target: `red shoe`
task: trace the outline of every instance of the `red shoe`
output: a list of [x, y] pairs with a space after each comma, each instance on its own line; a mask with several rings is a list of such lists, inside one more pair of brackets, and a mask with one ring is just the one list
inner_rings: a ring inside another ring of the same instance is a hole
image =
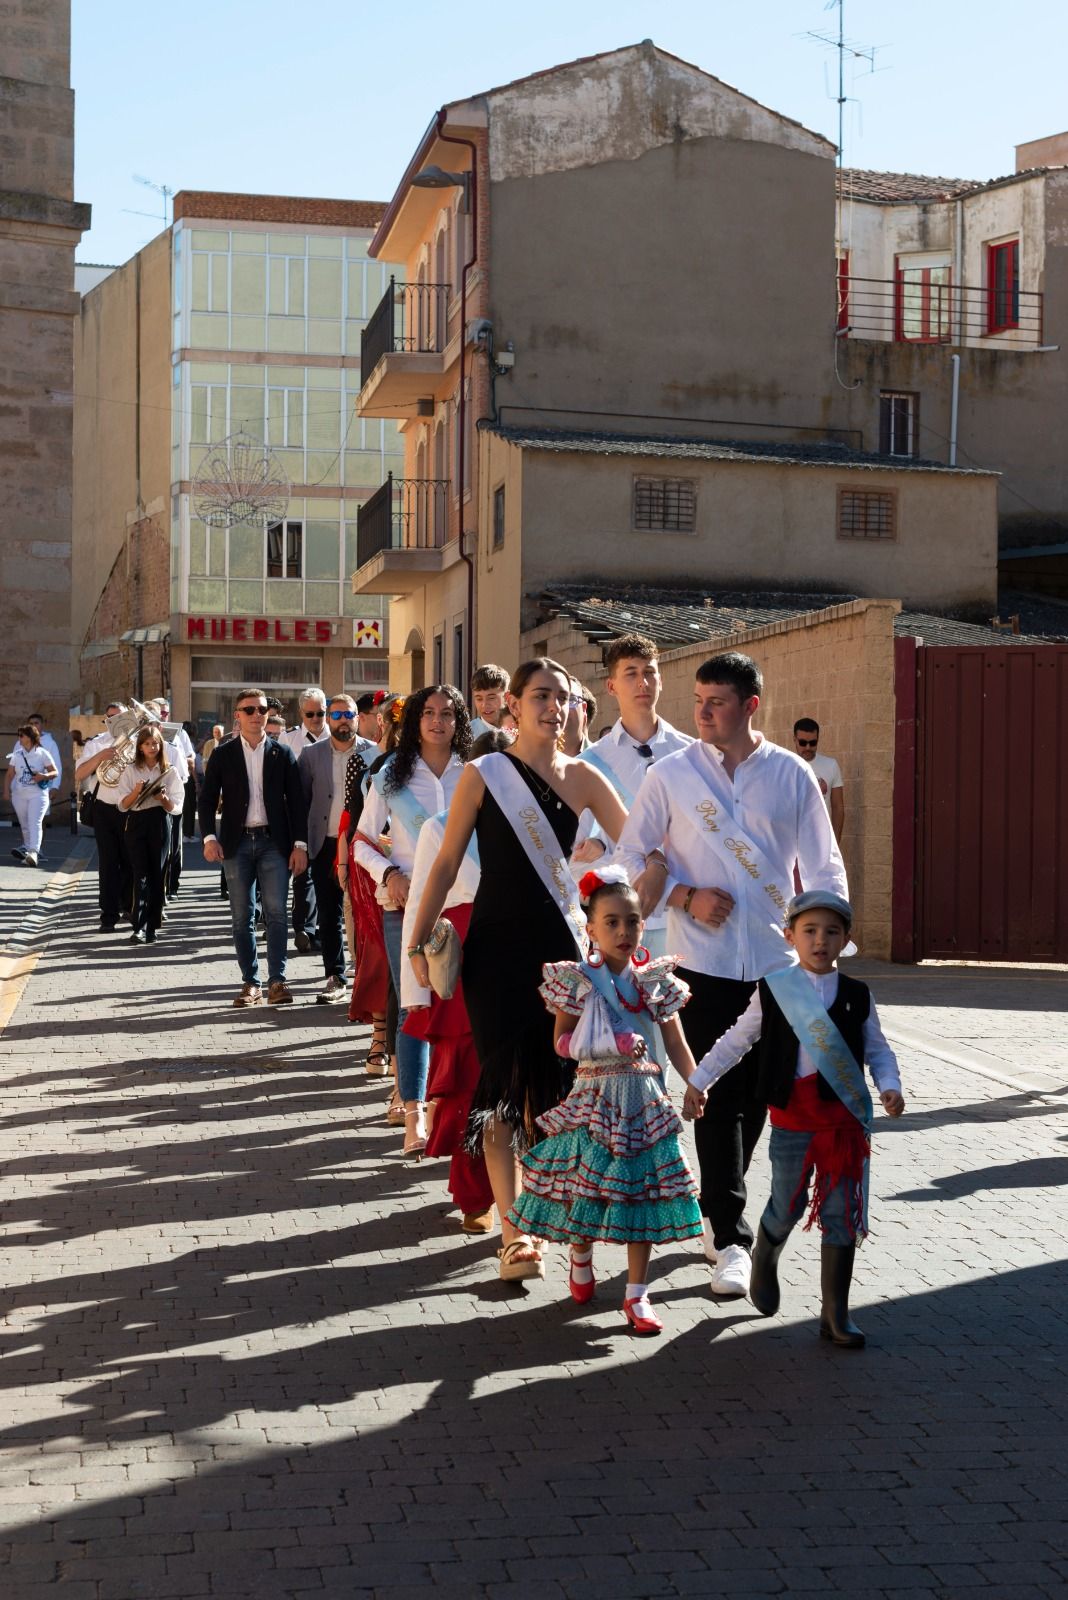
[[[579, 1304], [586, 1304], [593, 1298], [596, 1288], [596, 1281], [592, 1268], [592, 1260], [593, 1252], [590, 1248], [588, 1261], [575, 1263], [574, 1252], [570, 1252], [569, 1278], [569, 1287], [572, 1298]], [[574, 1271], [576, 1265], [589, 1268], [591, 1276], [589, 1283], [578, 1283], [575, 1278]]]
[[[654, 1313], [646, 1297], [624, 1300], [623, 1311], [634, 1333], [645, 1336], [659, 1335], [663, 1330], [664, 1324]], [[636, 1308], [644, 1304], [649, 1310], [649, 1315], [640, 1315]]]

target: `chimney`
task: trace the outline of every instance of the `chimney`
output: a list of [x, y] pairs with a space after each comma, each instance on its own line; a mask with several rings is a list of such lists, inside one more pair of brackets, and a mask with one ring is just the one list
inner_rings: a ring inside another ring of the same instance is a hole
[[1065, 132], [1015, 146], [1016, 156], [1015, 171], [1019, 172], [1037, 167], [1060, 167], [1068, 165], [1068, 132]]

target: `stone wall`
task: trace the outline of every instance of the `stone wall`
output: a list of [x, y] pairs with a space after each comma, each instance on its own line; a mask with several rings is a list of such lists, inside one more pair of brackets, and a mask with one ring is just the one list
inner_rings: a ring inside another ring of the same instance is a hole
[[[805, 617], [667, 652], [660, 658], [664, 685], [660, 708], [667, 720], [691, 733], [693, 682], [698, 665], [721, 650], [740, 649], [756, 658], [765, 676], [765, 695], [754, 725], [774, 741], [792, 749], [792, 724], [800, 716], [813, 716], [821, 725], [820, 750], [838, 759], [845, 784], [846, 819], [842, 848], [857, 916], [857, 940], [864, 957], [890, 958], [895, 714], [893, 620], [900, 608], [898, 601], [865, 600], [846, 603]], [[560, 618], [523, 635], [520, 657], [549, 653], [589, 686], [598, 697], [597, 728], [615, 720], [616, 706], [604, 689], [601, 649], [565, 619]]]
[[69, 82], [69, 5], [63, 0], [0, 0], [0, 151], [4, 157], [0, 199], [0, 491], [5, 511], [0, 531], [0, 589], [4, 598], [4, 647], [0, 654], [0, 732], [7, 733], [32, 710], [40, 710], [59, 739], [69, 779], [68, 711], [70, 700], [72, 325], [79, 301], [74, 291], [74, 249], [89, 220], [89, 207], [73, 203], [73, 96]]

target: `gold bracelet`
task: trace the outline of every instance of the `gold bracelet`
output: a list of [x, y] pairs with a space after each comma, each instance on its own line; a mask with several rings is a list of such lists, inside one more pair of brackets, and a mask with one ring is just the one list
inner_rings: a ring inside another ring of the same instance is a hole
[[694, 897], [697, 891], [695, 885], [688, 888], [684, 901], [682, 909], [684, 914], [689, 914]]

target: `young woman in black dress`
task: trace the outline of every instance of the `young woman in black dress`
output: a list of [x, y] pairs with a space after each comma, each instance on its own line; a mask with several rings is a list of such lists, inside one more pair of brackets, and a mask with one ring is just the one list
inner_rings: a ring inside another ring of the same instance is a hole
[[[554, 1051], [552, 1021], [538, 993], [545, 961], [578, 959], [575, 936], [517, 837], [513, 823], [492, 795], [475, 762], [463, 772], [453, 797], [441, 851], [429, 876], [412, 933], [411, 957], [420, 984], [429, 982], [422, 948], [436, 921], [471, 838], [476, 833], [482, 872], [463, 953], [463, 986], [482, 1075], [472, 1103], [468, 1147], [484, 1154], [503, 1233], [500, 1273], [505, 1280], [545, 1276], [539, 1248], [505, 1220], [518, 1192], [517, 1153], [538, 1136], [534, 1119], [564, 1098], [571, 1087], [569, 1067]], [[521, 666], [513, 676], [507, 701], [518, 724], [518, 736], [508, 752], [483, 759], [510, 762], [551, 826], [563, 872], [570, 884], [568, 863], [581, 813], [587, 807], [610, 838], [617, 838], [626, 814], [610, 784], [589, 764], [565, 757], [558, 748], [572, 690], [568, 672], [553, 660], [538, 658]]]

